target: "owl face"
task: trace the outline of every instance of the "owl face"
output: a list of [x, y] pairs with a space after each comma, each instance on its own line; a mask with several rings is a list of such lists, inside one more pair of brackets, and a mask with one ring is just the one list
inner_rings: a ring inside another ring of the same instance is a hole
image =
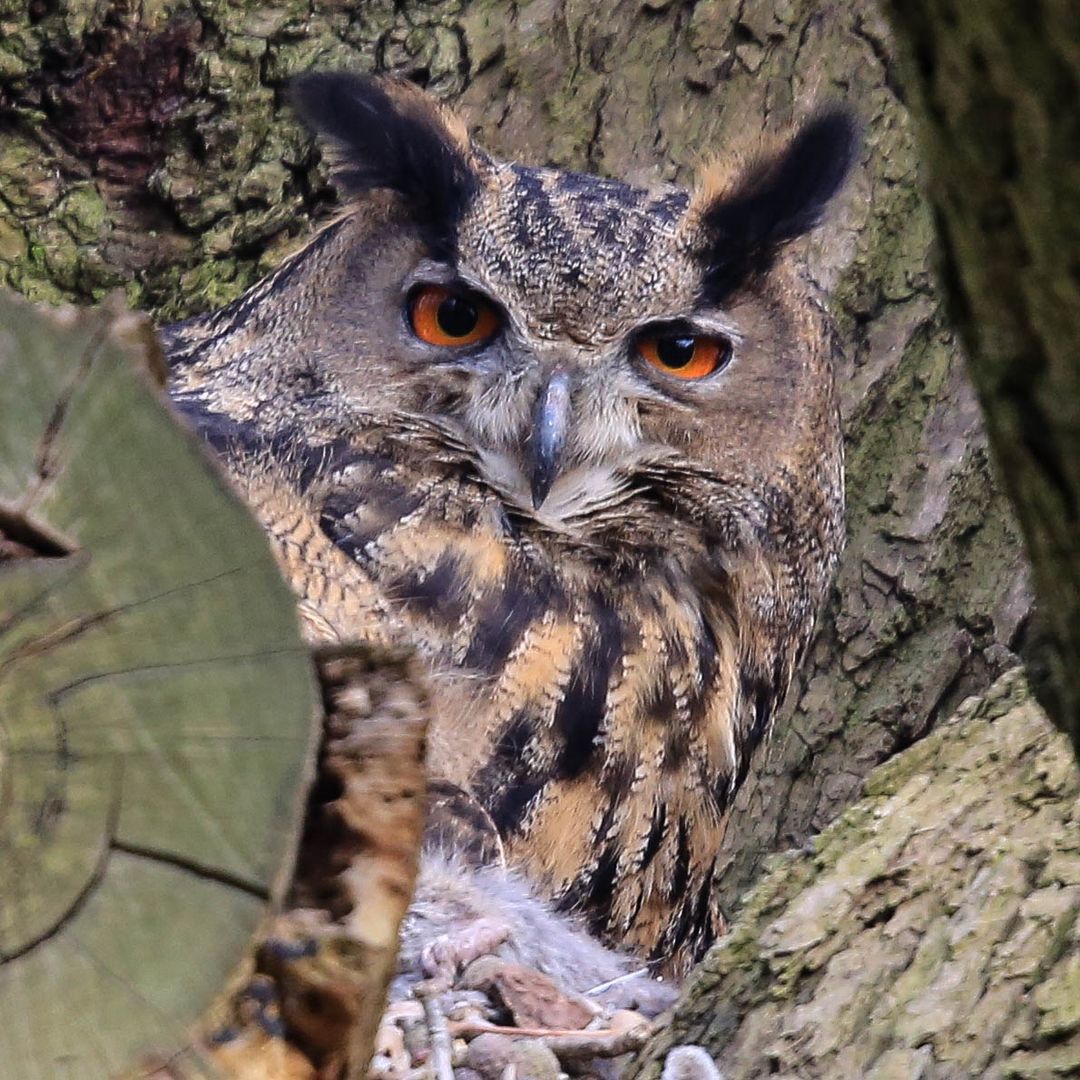
[[734, 478], [750, 491], [794, 465], [831, 390], [823, 376], [827, 360], [810, 302], [792, 303], [798, 287], [783, 258], [785, 246], [814, 225], [848, 169], [853, 147], [852, 123], [842, 114], [820, 115], [775, 157], [758, 162], [726, 184], [708, 183], [697, 194], [673, 188], [651, 191], [593, 177], [495, 162], [475, 146], [457, 121], [411, 85], [335, 74], [303, 78], [293, 93], [300, 112], [336, 148], [338, 181], [353, 198], [354, 211], [339, 223], [337, 274], [324, 282], [319, 340], [310, 342], [311, 354], [336, 381], [335, 390], [362, 411], [428, 418], [471, 459], [481, 479], [512, 509], [557, 532], [589, 534], [623, 520], [643, 493], [667, 493], [668, 509], [706, 517], [709, 500], [733, 502]]

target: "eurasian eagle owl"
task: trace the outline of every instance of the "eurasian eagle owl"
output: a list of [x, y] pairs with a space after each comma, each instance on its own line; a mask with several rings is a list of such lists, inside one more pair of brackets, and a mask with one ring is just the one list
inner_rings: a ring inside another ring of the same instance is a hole
[[431, 772], [474, 800], [500, 836], [509, 858], [556, 907], [583, 912], [593, 931], [680, 971], [718, 930], [713, 868], [731, 804], [804, 651], [843, 543], [842, 450], [827, 317], [788, 246], [813, 228], [847, 174], [856, 146], [852, 123], [843, 111], [821, 112], [772, 155], [707, 171], [697, 190], [646, 190], [611, 180], [496, 161], [473, 143], [461, 122], [409, 83], [324, 73], [297, 83], [293, 100], [304, 119], [333, 145], [344, 210], [302, 250], [231, 306], [170, 330], [174, 400], [218, 450], [264, 523], [298, 595], [310, 638], [409, 642], [430, 662], [437, 697]]

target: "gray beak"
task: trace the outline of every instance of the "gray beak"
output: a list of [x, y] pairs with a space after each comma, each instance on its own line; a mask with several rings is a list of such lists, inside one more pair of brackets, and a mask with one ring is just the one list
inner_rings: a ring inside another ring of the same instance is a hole
[[533, 416], [533, 428], [529, 443], [528, 465], [533, 506], [538, 507], [544, 502], [557, 475], [561, 457], [566, 441], [570, 419], [570, 378], [566, 371], [556, 368], [537, 398]]

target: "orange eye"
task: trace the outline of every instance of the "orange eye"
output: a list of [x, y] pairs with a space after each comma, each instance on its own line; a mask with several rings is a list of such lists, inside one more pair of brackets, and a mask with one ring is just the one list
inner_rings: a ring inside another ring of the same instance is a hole
[[639, 354], [654, 367], [668, 375], [687, 380], [700, 379], [713, 373], [726, 365], [730, 359], [732, 347], [726, 339], [711, 336], [671, 333], [651, 335], [642, 338], [636, 343]]
[[473, 345], [492, 337], [500, 328], [501, 318], [492, 305], [474, 293], [457, 292], [436, 284], [419, 287], [409, 298], [408, 311], [411, 327], [418, 338], [431, 345], [458, 347]]

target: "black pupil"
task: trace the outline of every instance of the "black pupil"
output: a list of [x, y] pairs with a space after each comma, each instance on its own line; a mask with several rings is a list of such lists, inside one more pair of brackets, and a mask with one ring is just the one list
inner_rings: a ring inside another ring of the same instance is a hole
[[678, 336], [658, 337], [656, 344], [656, 352], [661, 362], [666, 366], [672, 368], [683, 368], [693, 359], [695, 351], [695, 341], [694, 337]]
[[467, 298], [450, 295], [438, 307], [437, 317], [440, 328], [450, 337], [465, 337], [475, 329], [479, 319], [479, 312], [476, 304]]

